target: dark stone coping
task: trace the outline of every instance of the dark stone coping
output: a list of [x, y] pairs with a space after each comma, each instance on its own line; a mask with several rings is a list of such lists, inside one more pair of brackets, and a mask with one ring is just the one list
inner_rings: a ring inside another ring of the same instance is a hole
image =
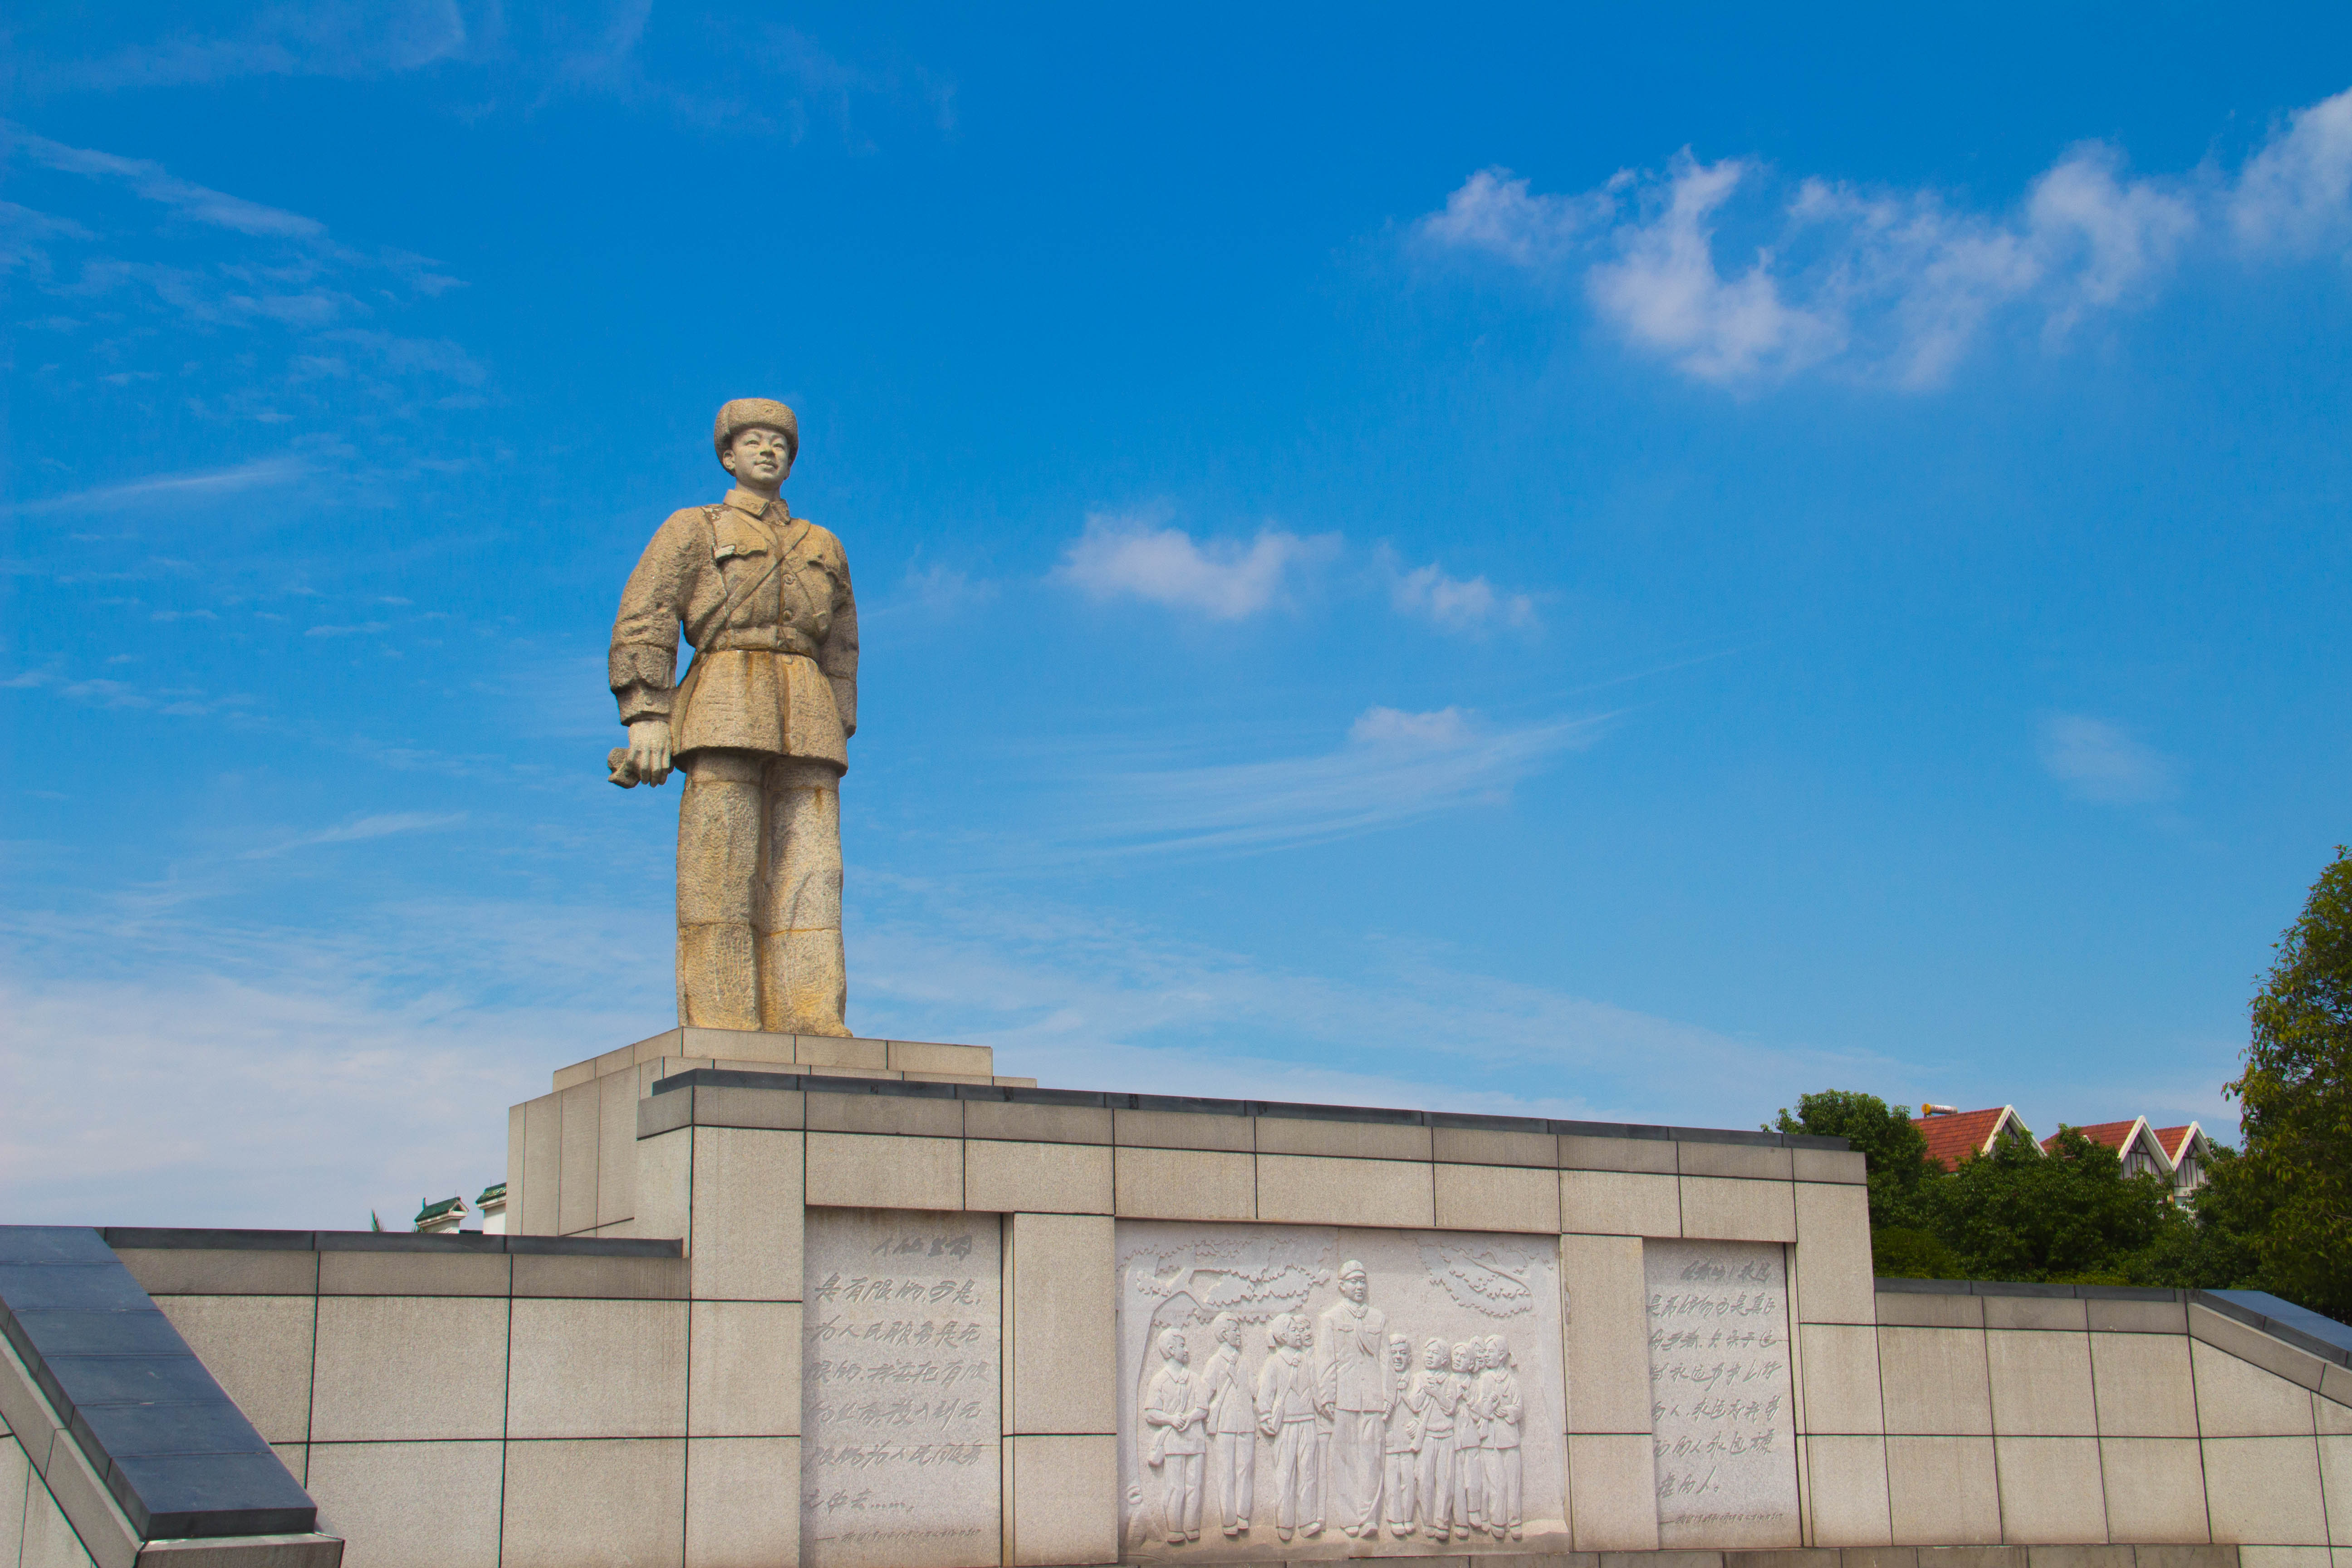
[[2265, 1292], [2058, 1284], [1879, 1278], [1874, 1284], [1880, 1293], [1993, 1296], [2110, 1300], [2165, 1301], [2201, 1306], [2321, 1358], [2352, 1369], [2352, 1328]]
[[[2240, 1568], [2240, 1548], [2232, 1543], [2007, 1545], [1645, 1550], [1536, 1553], [1515, 1552], [1473, 1554], [1472, 1568]], [[1419, 1559], [1425, 1563], [1463, 1563], [1465, 1559]]]
[[677, 1240], [623, 1238], [561, 1237], [539, 1235], [427, 1234], [406, 1232], [367, 1232], [109, 1226], [96, 1232], [113, 1249], [183, 1249], [444, 1253], [467, 1256], [505, 1254], [675, 1259], [683, 1256], [683, 1244]]
[[1372, 1123], [1450, 1129], [1711, 1143], [1843, 1152], [1851, 1147], [1844, 1138], [1774, 1132], [1612, 1123], [1408, 1110], [982, 1085], [734, 1069], [695, 1068], [657, 1080], [650, 1091], [654, 1095], [696, 1087], [724, 1088], [992, 1101], [1046, 1106]]
[[2191, 1297], [2197, 1303], [2329, 1361], [2352, 1369], [2352, 1327], [2265, 1292], [2232, 1289], [2192, 1292]]
[[309, 1533], [317, 1528], [317, 1507], [94, 1228], [64, 1226], [0, 1226], [0, 1329], [142, 1540]]

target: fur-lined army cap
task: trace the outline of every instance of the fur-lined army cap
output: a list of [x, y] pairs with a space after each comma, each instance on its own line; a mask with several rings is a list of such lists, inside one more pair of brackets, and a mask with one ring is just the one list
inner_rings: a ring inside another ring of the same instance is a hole
[[714, 429], [714, 445], [717, 454], [723, 459], [734, 437], [749, 427], [769, 427], [782, 432], [796, 460], [799, 437], [796, 416], [792, 409], [779, 401], [763, 398], [742, 398], [728, 401], [719, 412]]

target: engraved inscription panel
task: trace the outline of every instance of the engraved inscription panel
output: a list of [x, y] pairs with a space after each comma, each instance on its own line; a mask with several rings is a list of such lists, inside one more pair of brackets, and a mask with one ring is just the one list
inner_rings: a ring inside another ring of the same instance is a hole
[[1785, 1253], [1779, 1244], [1652, 1240], [1644, 1245], [1656, 1480], [1662, 1548], [1794, 1546], [1800, 1542]]
[[1001, 1553], [1001, 1223], [997, 1215], [894, 1210], [810, 1209], [805, 1231], [802, 1563], [809, 1568], [919, 1568], [997, 1561]]
[[1128, 1221], [1117, 1226], [1122, 1560], [1230, 1562], [1567, 1551], [1558, 1244], [1522, 1236], [1261, 1225]]

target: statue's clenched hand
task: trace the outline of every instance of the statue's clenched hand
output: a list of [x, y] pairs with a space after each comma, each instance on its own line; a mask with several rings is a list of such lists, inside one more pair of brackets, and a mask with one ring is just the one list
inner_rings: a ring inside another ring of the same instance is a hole
[[629, 725], [629, 762], [639, 780], [652, 785], [662, 785], [672, 768], [672, 734], [668, 720], [656, 717], [635, 720]]

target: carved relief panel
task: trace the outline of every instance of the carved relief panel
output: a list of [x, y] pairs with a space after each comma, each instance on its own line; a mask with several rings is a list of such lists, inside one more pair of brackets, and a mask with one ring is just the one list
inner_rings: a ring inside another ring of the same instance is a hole
[[1653, 1240], [1644, 1244], [1654, 1453], [1662, 1548], [1783, 1547], [1800, 1544], [1790, 1332], [1784, 1252], [1779, 1244]]
[[1251, 1561], [1566, 1550], [1558, 1245], [1521, 1236], [1239, 1224], [1122, 1222], [1117, 1226], [1122, 1558]]
[[807, 1211], [804, 1247], [801, 1563], [807, 1568], [926, 1568], [929, 1564], [994, 1563], [1001, 1557], [1001, 1220], [994, 1215], [814, 1208]]

